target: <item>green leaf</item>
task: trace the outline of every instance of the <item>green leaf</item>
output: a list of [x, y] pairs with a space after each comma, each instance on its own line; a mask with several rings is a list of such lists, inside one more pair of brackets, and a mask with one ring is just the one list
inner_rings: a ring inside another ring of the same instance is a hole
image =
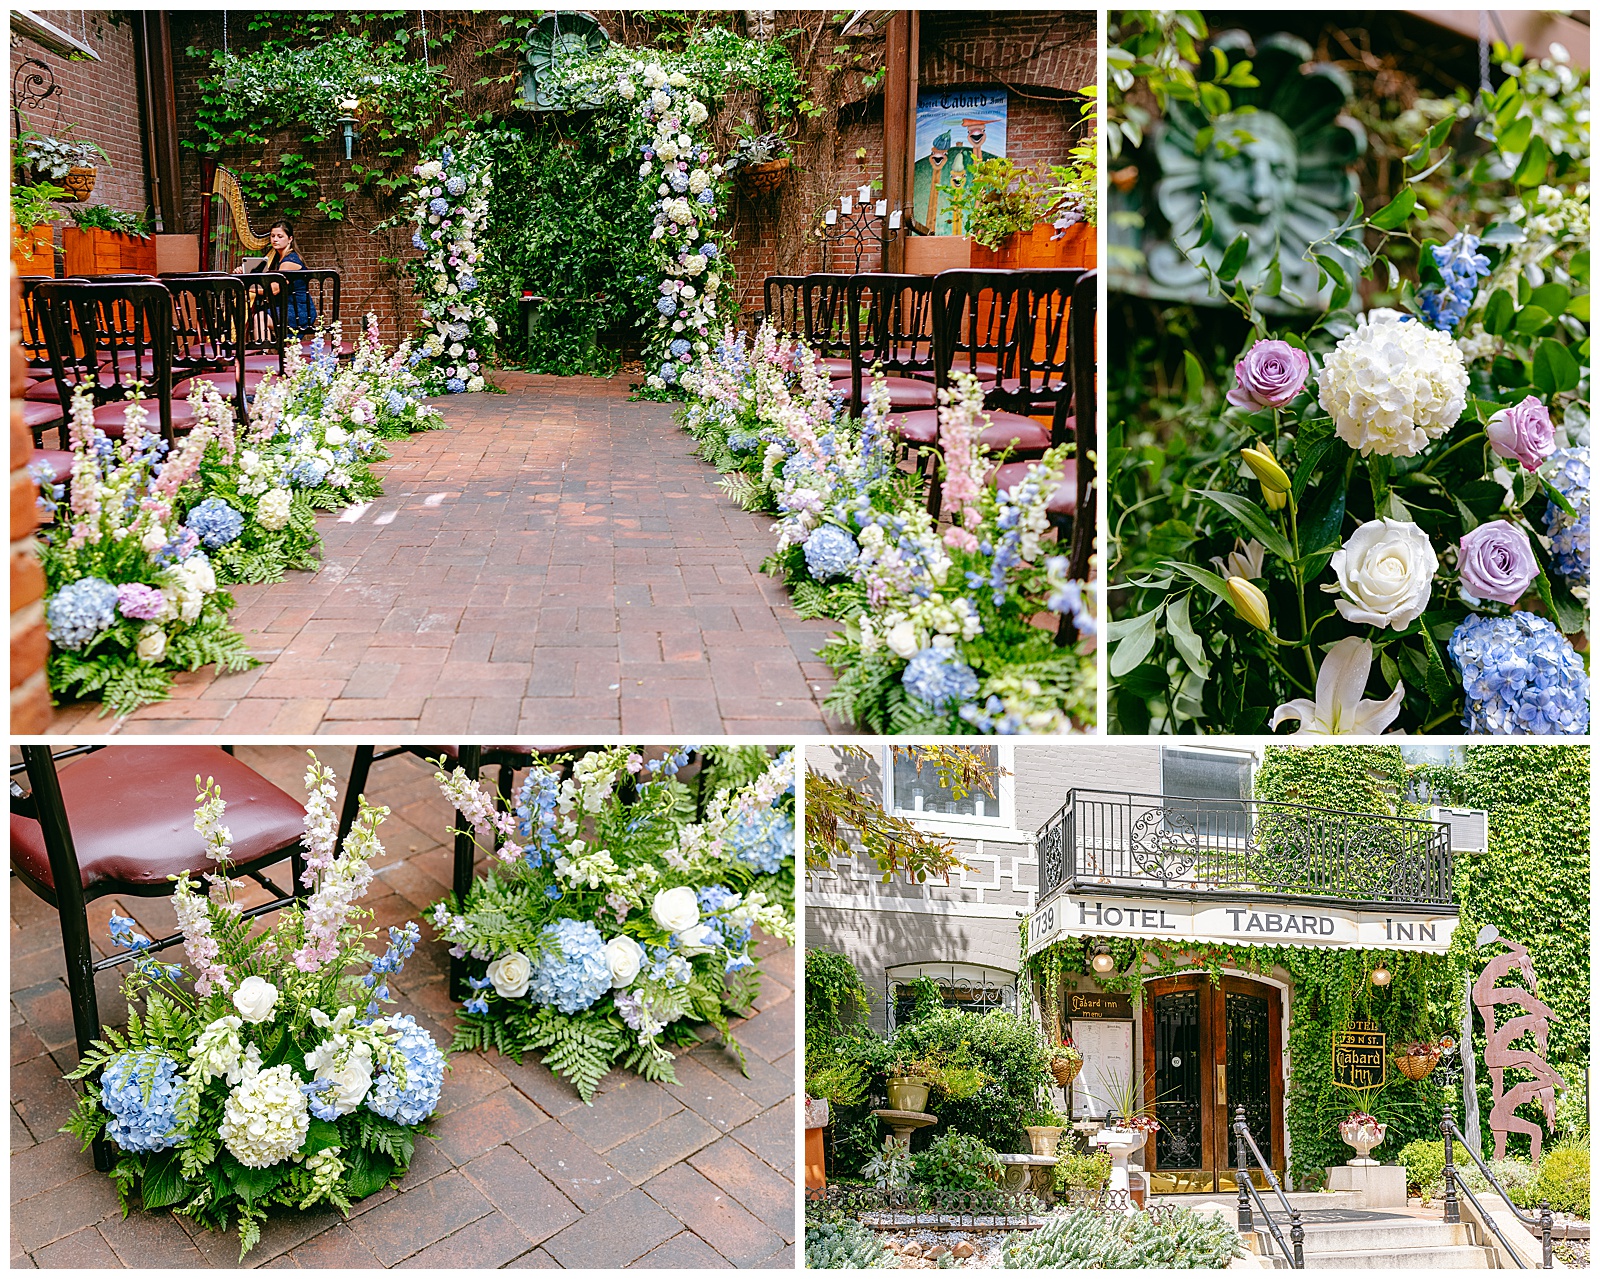
[[1441, 708], [1450, 705], [1454, 696], [1454, 689], [1435, 642], [1425, 624], [1419, 630], [1427, 656], [1425, 690], [1432, 705]]
[[176, 1151], [168, 1150], [154, 1156], [146, 1167], [140, 1183], [140, 1196], [145, 1210], [152, 1211], [181, 1202], [188, 1197], [191, 1188], [182, 1176], [180, 1160]]
[[248, 1203], [266, 1197], [288, 1174], [288, 1164], [277, 1164], [264, 1168], [251, 1168], [231, 1159], [226, 1166], [227, 1177], [235, 1192]]
[[1552, 316], [1559, 316], [1565, 311], [1572, 296], [1571, 290], [1561, 283], [1552, 281], [1534, 288], [1529, 299], [1532, 304], [1542, 307]]
[[1552, 501], [1569, 516], [1576, 518], [1576, 511], [1570, 500], [1546, 477], [1538, 474], [1538, 479], [1548, 498]]
[[323, 1150], [342, 1145], [342, 1139], [337, 1123], [313, 1117], [310, 1121], [308, 1132], [299, 1153], [308, 1157]]
[[1221, 280], [1230, 282], [1234, 280], [1248, 257], [1250, 246], [1248, 236], [1241, 231], [1228, 246], [1216, 273]]
[[1525, 152], [1513, 175], [1513, 180], [1516, 185], [1524, 187], [1538, 186], [1544, 181], [1548, 166], [1548, 149], [1542, 138], [1534, 137], [1529, 143]]
[[1225, 579], [1218, 575], [1194, 565], [1175, 561], [1166, 561], [1167, 566], [1188, 576], [1209, 590], [1222, 602], [1231, 606], [1231, 597], [1228, 591]]
[[1205, 374], [1200, 362], [1193, 352], [1185, 350], [1184, 355], [1185, 383], [1185, 403], [1191, 405], [1199, 405], [1203, 399], [1205, 383]]
[[1573, 390], [1578, 386], [1581, 374], [1579, 365], [1563, 343], [1553, 339], [1546, 339], [1541, 341], [1535, 351], [1532, 367], [1532, 381], [1546, 396]]
[[1269, 520], [1263, 511], [1254, 503], [1240, 495], [1212, 490], [1201, 490], [1199, 496], [1210, 500], [1233, 516], [1257, 539], [1263, 543], [1269, 551], [1286, 561], [1292, 560], [1292, 552], [1286, 537]]
[[1202, 679], [1209, 677], [1209, 665], [1205, 657], [1204, 646], [1200, 638], [1192, 629], [1189, 618], [1190, 593], [1186, 593], [1168, 606], [1167, 615], [1168, 633], [1178, 651], [1191, 670]]
[[[1109, 673], [1114, 678], [1119, 678], [1141, 664], [1155, 643], [1158, 622], [1165, 608], [1164, 603], [1153, 610], [1128, 620], [1121, 632], [1122, 638], [1110, 656]], [[1114, 632], [1118, 624], [1113, 624]]]
[[1516, 309], [1514, 301], [1508, 290], [1501, 288], [1494, 290], [1484, 310], [1483, 325], [1486, 332], [1499, 337], [1509, 332], [1514, 321]]
[[1413, 188], [1406, 186], [1386, 205], [1369, 219], [1370, 225], [1386, 230], [1396, 230], [1409, 219], [1417, 205], [1417, 198]]
[[1527, 305], [1517, 313], [1514, 327], [1516, 332], [1529, 335], [1538, 333], [1550, 323], [1551, 317], [1541, 306]]
[[1532, 135], [1533, 120], [1531, 116], [1519, 116], [1501, 131], [1496, 141], [1501, 153], [1523, 153], [1528, 146]]

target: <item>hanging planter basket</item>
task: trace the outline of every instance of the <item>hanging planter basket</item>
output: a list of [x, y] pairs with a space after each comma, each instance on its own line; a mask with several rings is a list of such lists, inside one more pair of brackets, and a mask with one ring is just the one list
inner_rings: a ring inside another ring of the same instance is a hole
[[90, 166], [73, 166], [61, 181], [62, 186], [68, 194], [62, 198], [64, 202], [87, 202], [95, 187], [97, 176], [97, 168]]
[[791, 165], [791, 157], [781, 157], [770, 161], [741, 165], [736, 171], [736, 179], [741, 190], [750, 198], [755, 198], [773, 193], [781, 186]]
[[1429, 1076], [1437, 1066], [1439, 1059], [1437, 1055], [1425, 1054], [1415, 1054], [1413, 1055], [1397, 1055], [1394, 1060], [1401, 1073], [1409, 1080], [1419, 1081]]
[[1081, 1071], [1083, 1063], [1081, 1058], [1075, 1060], [1063, 1058], [1053, 1058], [1050, 1063], [1050, 1069], [1058, 1085], [1063, 1088], [1070, 1088], [1075, 1079]]

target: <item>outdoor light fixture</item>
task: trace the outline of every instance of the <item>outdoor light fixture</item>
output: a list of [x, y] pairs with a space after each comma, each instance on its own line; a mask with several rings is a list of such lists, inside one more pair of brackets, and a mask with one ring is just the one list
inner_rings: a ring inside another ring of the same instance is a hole
[[1390, 970], [1380, 962], [1373, 970], [1370, 978], [1373, 985], [1381, 987], [1387, 986], [1390, 982], [1392, 977]]
[[1091, 963], [1095, 973], [1106, 974], [1110, 973], [1116, 968], [1115, 960], [1104, 943], [1097, 945], [1094, 950]]
[[352, 159], [354, 143], [360, 137], [359, 122], [354, 113], [359, 109], [359, 99], [350, 96], [339, 103], [339, 107], [342, 113], [335, 122], [341, 127], [344, 150], [344, 159], [347, 163]]

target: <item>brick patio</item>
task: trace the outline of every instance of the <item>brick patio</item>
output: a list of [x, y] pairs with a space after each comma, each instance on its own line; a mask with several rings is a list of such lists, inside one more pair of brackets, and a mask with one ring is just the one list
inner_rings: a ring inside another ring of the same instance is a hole
[[[746, 1079], [729, 1053], [706, 1044], [678, 1054], [678, 1086], [661, 1086], [615, 1071], [605, 1079], [591, 1108], [531, 1056], [520, 1066], [496, 1054], [453, 1057], [430, 1140], [421, 1139], [402, 1190], [387, 1189], [358, 1204], [347, 1222], [337, 1212], [276, 1210], [246, 1265], [272, 1267], [738, 1267], [791, 1268], [795, 1265], [794, 951], [770, 938], [759, 947], [766, 974], [755, 1015], [735, 1027], [750, 1062]], [[13, 879], [11, 893], [11, 1250], [13, 1267], [235, 1266], [238, 1237], [206, 1231], [170, 1213], [121, 1216], [112, 1185], [71, 1137], [56, 1134], [72, 1105], [72, 1088], [60, 1076], [77, 1061], [57, 921], [52, 910]], [[380, 833], [386, 850], [367, 900], [379, 928], [416, 918], [449, 889], [451, 853], [442, 841], [452, 817], [423, 762], [404, 756], [375, 766], [367, 794], [392, 810]], [[424, 942], [390, 986], [397, 1005], [447, 1044], [455, 1010], [446, 990], [447, 955], [424, 924]], [[91, 934], [104, 946], [111, 908], [132, 916], [147, 935], [163, 936], [176, 929], [169, 899], [104, 898], [91, 906]], [[300, 747], [239, 747], [239, 756], [293, 795], [304, 796]], [[102, 1019], [117, 1025], [126, 1019], [114, 973], [98, 978]], [[344, 777], [351, 748], [329, 745], [318, 755]]]
[[[770, 516], [743, 512], [718, 489], [714, 470], [691, 454], [692, 439], [672, 421], [673, 406], [629, 401], [624, 379], [560, 378], [509, 372], [498, 376], [509, 392], [442, 399], [449, 428], [393, 443], [391, 460], [376, 467], [387, 493], [368, 507], [320, 516], [323, 567], [274, 585], [235, 587], [235, 620], [262, 664], [244, 673], [217, 676], [211, 668], [180, 676], [171, 700], [143, 708], [120, 726], [141, 732], [306, 733], [796, 733], [829, 731], [819, 707], [831, 674], [815, 653], [835, 624], [797, 619], [781, 582], [758, 571], [773, 545]], [[105, 732], [117, 725], [94, 702], [60, 707], [50, 732]]]

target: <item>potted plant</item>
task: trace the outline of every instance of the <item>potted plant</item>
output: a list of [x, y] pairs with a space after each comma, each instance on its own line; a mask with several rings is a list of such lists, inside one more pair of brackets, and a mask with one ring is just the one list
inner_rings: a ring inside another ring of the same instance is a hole
[[752, 198], [773, 193], [781, 185], [791, 165], [792, 149], [787, 140], [778, 132], [756, 133], [753, 126], [746, 122], [737, 129], [733, 150], [723, 162], [725, 171], [734, 174], [737, 182], [746, 195]]
[[1442, 1047], [1439, 1043], [1426, 1040], [1415, 1040], [1404, 1044], [1395, 1057], [1396, 1066], [1407, 1079], [1420, 1081], [1432, 1073], [1440, 1059]]
[[24, 133], [18, 140], [18, 162], [31, 166], [36, 183], [47, 181], [60, 184], [67, 191], [62, 200], [68, 202], [86, 201], [94, 187], [97, 176], [96, 160], [110, 160], [97, 143], [77, 139], [71, 135], [75, 126], [69, 126], [64, 137], [54, 137], [33, 132]]
[[1082, 1068], [1083, 1056], [1068, 1037], [1050, 1048], [1050, 1069], [1057, 1085], [1065, 1089], [1070, 1087]]
[[54, 259], [52, 219], [58, 214], [53, 204], [66, 196], [63, 189], [49, 182], [41, 182], [13, 188], [11, 193], [12, 237], [12, 259], [21, 275], [54, 274]]
[[1142, 1133], [1144, 1138], [1133, 1148], [1139, 1149], [1161, 1126], [1156, 1117], [1154, 1104], [1150, 1099], [1154, 1093], [1154, 1079], [1152, 1075], [1143, 1091], [1143, 1101], [1137, 1075], [1113, 1076], [1101, 1075], [1099, 1082], [1100, 1092], [1108, 1107], [1105, 1127], [1112, 1130]]
[[888, 1109], [917, 1113], [926, 1113], [933, 1075], [938, 1067], [929, 1059], [897, 1060], [887, 1074]]
[[72, 209], [71, 214], [74, 225], [63, 229], [64, 262], [67, 275], [95, 275], [128, 272], [155, 273], [155, 247], [144, 218], [140, 215], [112, 209], [102, 204]]
[[1071, 1121], [1050, 1107], [1040, 1107], [1024, 1115], [1024, 1130], [1028, 1135], [1033, 1155], [1055, 1157], [1059, 1141], [1068, 1128]]
[[1346, 1162], [1353, 1166], [1365, 1166], [1377, 1163], [1368, 1156], [1371, 1149], [1383, 1142], [1388, 1126], [1366, 1112], [1355, 1109], [1338, 1125], [1341, 1139], [1356, 1150], [1356, 1158]]

